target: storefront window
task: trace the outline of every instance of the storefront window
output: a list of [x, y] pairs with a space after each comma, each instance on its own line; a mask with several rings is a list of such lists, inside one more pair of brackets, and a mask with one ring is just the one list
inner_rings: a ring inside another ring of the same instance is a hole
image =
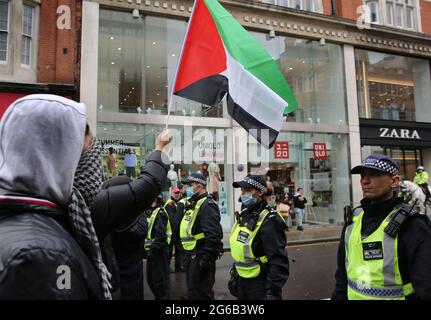
[[309, 133], [281, 132], [273, 149], [266, 151], [253, 142], [249, 142], [248, 167], [248, 173], [264, 175], [267, 181], [271, 181], [274, 187], [275, 197], [280, 199], [286, 194], [292, 195], [300, 187], [304, 189], [307, 200], [305, 221], [312, 224], [343, 223], [343, 208], [350, 203], [350, 185], [348, 152], [348, 136], [344, 134], [325, 134]]
[[[99, 40], [98, 91], [98, 112], [107, 112], [134, 113], [142, 114], [161, 115], [167, 114], [169, 98], [182, 43], [185, 34], [187, 22], [183, 21], [147, 16], [134, 19], [131, 13], [106, 10], [100, 10]], [[211, 107], [175, 96], [172, 101], [171, 110], [171, 115], [210, 117], [222, 117], [226, 112], [226, 106], [221, 103], [220, 107]]]
[[358, 95], [359, 113], [362, 118], [427, 122], [431, 122], [431, 111], [428, 106], [431, 98], [431, 92], [429, 89], [431, 86], [429, 62], [426, 60], [389, 54], [356, 49], [355, 53], [357, 77]]
[[317, 41], [280, 36], [273, 38], [268, 38], [267, 34], [252, 32], [252, 33], [279, 64], [280, 68], [297, 99], [299, 104], [299, 109], [288, 116], [286, 121], [321, 124], [342, 125], [346, 125], [346, 100], [342, 48], [338, 45], [327, 43], [323, 46]]
[[417, 166], [422, 165], [422, 153], [420, 149], [408, 149], [396, 147], [367, 146], [362, 146], [362, 159], [364, 159], [368, 156], [372, 154], [384, 154], [390, 157], [396, 161], [399, 167], [399, 174], [402, 179], [413, 181], [415, 173]]
[[[220, 128], [187, 127], [171, 126], [170, 131], [174, 139], [174, 144], [170, 156], [174, 169], [168, 173], [168, 184], [164, 186], [163, 193], [166, 200], [169, 196], [171, 188], [177, 186], [179, 182], [193, 172], [199, 171], [208, 177], [208, 192], [212, 193], [219, 206], [222, 219], [223, 229], [230, 230], [233, 211], [233, 197], [232, 182], [233, 177], [231, 156], [232, 144], [231, 130]], [[125, 157], [130, 148], [137, 161], [135, 169], [138, 175], [147, 158], [154, 149], [155, 138], [164, 129], [161, 125], [113, 123], [107, 123], [99, 122], [97, 128], [97, 136], [103, 146], [103, 161], [102, 165], [105, 180], [112, 176], [108, 169], [108, 156], [110, 149], [114, 152], [116, 159], [114, 175], [122, 175], [131, 172], [126, 168]]]

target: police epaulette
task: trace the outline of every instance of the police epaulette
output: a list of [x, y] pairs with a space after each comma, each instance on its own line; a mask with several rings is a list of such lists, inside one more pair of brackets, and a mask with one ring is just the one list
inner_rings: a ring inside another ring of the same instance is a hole
[[356, 214], [354, 213], [359, 214], [358, 210], [359, 211], [363, 211], [362, 206], [358, 206], [350, 210], [350, 207], [347, 207], [347, 210], [345, 210], [344, 215], [344, 221], [345, 225], [350, 225], [352, 222], [353, 224], [353, 216]]

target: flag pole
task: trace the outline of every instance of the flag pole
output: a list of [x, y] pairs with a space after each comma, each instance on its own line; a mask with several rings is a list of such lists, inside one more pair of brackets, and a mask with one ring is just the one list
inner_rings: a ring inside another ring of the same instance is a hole
[[176, 69], [174, 76], [174, 80], [171, 86], [171, 87], [168, 98], [168, 107], [165, 126], [166, 130], [168, 127], [169, 121], [172, 104], [173, 97], [174, 87], [176, 83], [178, 71], [181, 61], [182, 58], [186, 40], [189, 32], [190, 25], [191, 25], [197, 3], [200, 0], [195, 0], [194, 2], [192, 11], [189, 20], [186, 30], [181, 49], [179, 57], [177, 62]]

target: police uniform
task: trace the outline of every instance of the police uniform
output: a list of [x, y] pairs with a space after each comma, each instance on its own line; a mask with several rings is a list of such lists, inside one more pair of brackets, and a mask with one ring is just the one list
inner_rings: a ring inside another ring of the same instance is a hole
[[[287, 281], [289, 273], [289, 263], [286, 248], [286, 225], [283, 218], [278, 214], [276, 210], [272, 209], [264, 199], [249, 208], [243, 207], [241, 213], [236, 214], [236, 221], [231, 232], [230, 241], [231, 254], [234, 261], [234, 271], [236, 271], [237, 282], [231, 293], [235, 295], [238, 300], [282, 299], [282, 289]], [[266, 185], [264, 180], [259, 176], [248, 176], [242, 181], [233, 183], [233, 187], [253, 187], [259, 190], [266, 192]]]
[[[360, 207], [354, 209], [343, 229], [338, 251], [336, 277], [336, 287], [331, 299], [373, 300], [431, 299], [431, 225], [427, 217], [419, 214], [410, 205], [403, 203], [403, 199], [395, 194], [391, 199], [379, 202], [372, 202], [368, 199], [362, 199]], [[352, 174], [359, 173], [364, 168], [378, 170], [394, 176], [398, 173], [398, 165], [391, 159], [382, 155], [372, 155], [364, 160], [361, 166], [354, 167], [351, 172]]]
[[179, 227], [183, 214], [184, 204], [183, 206], [184, 200], [181, 204], [182, 199], [178, 201], [170, 197], [166, 202], [164, 206], [166, 212], [167, 212], [172, 229], [172, 235], [169, 252], [169, 262], [173, 256], [172, 252], [175, 251], [175, 271], [179, 272], [183, 271], [184, 250], [182, 246], [179, 234]]
[[152, 210], [147, 210], [148, 231], [144, 246], [147, 256], [147, 281], [150, 288], [153, 293], [156, 300], [168, 300], [170, 297], [170, 279], [169, 256], [169, 246], [171, 239], [172, 232], [168, 216], [162, 205]]
[[[214, 295], [213, 288], [215, 280], [216, 261], [220, 256], [223, 251], [223, 234], [222, 227], [220, 223], [220, 215], [218, 205], [206, 192], [200, 196], [196, 194], [189, 198], [185, 207], [185, 211], [180, 226], [180, 236], [183, 248], [186, 252], [185, 260], [184, 264], [186, 269], [187, 285], [187, 293], [184, 298], [192, 300], [214, 300]], [[192, 182], [198, 182], [206, 187], [206, 178], [201, 174], [191, 174], [182, 184], [189, 184]]]
[[423, 170], [421, 171], [423, 172], [416, 172], [413, 182], [420, 186], [424, 192], [428, 200], [431, 196], [431, 195], [428, 188], [429, 175], [425, 170], [424, 172], [423, 167], [417, 167]]

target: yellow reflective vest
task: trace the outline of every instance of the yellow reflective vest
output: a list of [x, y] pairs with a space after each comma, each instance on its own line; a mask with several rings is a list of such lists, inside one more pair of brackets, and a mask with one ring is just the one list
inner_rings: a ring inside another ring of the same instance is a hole
[[265, 219], [268, 215], [270, 213], [268, 209], [265, 209], [259, 213], [259, 217], [254, 230], [250, 230], [245, 226], [240, 226], [236, 221], [233, 227], [230, 238], [230, 242], [231, 254], [234, 261], [235, 268], [240, 276], [244, 278], [256, 278], [260, 273], [261, 266], [260, 265], [268, 262], [267, 256], [257, 257], [253, 254], [252, 246], [253, 242]]
[[398, 234], [395, 238], [389, 237], [384, 231], [396, 209], [392, 211], [372, 234], [362, 240], [361, 234], [362, 222], [364, 211], [360, 208], [354, 211], [353, 216], [353, 223], [346, 227], [345, 236], [345, 252], [346, 254], [345, 265], [348, 283], [348, 300], [405, 300], [406, 296], [414, 292], [414, 290], [411, 283], [405, 284], [402, 279], [399, 268], [398, 251]]
[[[149, 251], [154, 240], [152, 233], [153, 229], [154, 223], [158, 215], [162, 208], [158, 207], [158, 208], [154, 209], [149, 217], [147, 217], [148, 227], [148, 231], [147, 236], [144, 243], [144, 250]], [[169, 245], [171, 240], [172, 232], [171, 226], [170, 223], [169, 218], [165, 210], [162, 210], [162, 214], [166, 214], [167, 220], [166, 232], [167, 240], [167, 244]]]
[[208, 197], [204, 197], [199, 200], [193, 208], [186, 211], [181, 221], [180, 228], [180, 237], [182, 245], [185, 251], [189, 251], [193, 250], [196, 246], [197, 240], [204, 239], [205, 237], [204, 233], [200, 233], [195, 235], [192, 234], [192, 230], [201, 206]]
[[426, 183], [428, 183], [429, 179], [429, 175], [426, 171], [422, 171], [424, 172], [418, 173], [416, 172], [413, 182], [419, 185]]

